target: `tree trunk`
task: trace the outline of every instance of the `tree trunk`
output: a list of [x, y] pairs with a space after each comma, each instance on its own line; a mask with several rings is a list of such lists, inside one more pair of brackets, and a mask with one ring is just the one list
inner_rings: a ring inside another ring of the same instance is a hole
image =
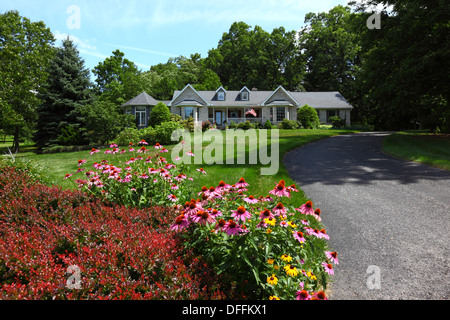
[[15, 128], [14, 137], [13, 143], [12, 150], [13, 153], [17, 153], [19, 150], [19, 139], [20, 129], [17, 125]]

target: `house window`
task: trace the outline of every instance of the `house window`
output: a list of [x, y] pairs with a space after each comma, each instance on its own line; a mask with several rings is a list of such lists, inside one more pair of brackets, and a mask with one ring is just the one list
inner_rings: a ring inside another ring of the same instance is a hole
[[281, 121], [286, 118], [286, 114], [285, 107], [277, 107], [276, 112], [277, 112], [276, 117], [277, 115], [277, 121]]
[[147, 125], [146, 116], [146, 108], [144, 107], [136, 107], [136, 113], [135, 111], [136, 121], [136, 125], [139, 127], [144, 127]]
[[241, 94], [241, 99], [244, 101], [248, 101], [249, 99], [249, 93], [247, 91], [243, 91]]
[[132, 111], [132, 107], [126, 107], [125, 110], [125, 114], [133, 115], [131, 114], [133, 114]]
[[194, 108], [192, 107], [187, 107], [183, 108], [185, 109], [185, 119], [189, 119], [187, 118], [191, 117], [193, 118], [194, 116], [193, 111], [194, 113]]
[[220, 101], [224, 101], [225, 99], [225, 92], [223, 91], [219, 91], [218, 94], [218, 100]]

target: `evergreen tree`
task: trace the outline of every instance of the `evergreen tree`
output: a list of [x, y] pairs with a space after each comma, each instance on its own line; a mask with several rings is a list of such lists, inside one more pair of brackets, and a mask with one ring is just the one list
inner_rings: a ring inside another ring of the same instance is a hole
[[48, 72], [49, 76], [39, 97], [42, 103], [38, 109], [37, 131], [34, 138], [39, 151], [53, 144], [71, 145], [69, 144], [83, 144], [82, 132], [84, 126], [78, 108], [91, 102], [91, 84], [89, 76], [89, 70], [84, 67], [84, 61], [79, 55], [78, 51], [71, 40], [68, 38], [62, 42], [62, 47], [55, 48], [55, 55], [48, 68]]

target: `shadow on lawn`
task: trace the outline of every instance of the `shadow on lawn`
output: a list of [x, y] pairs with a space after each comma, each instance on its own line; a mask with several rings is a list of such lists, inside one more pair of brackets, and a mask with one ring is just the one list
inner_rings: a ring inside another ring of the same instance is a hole
[[330, 185], [342, 185], [346, 184], [367, 185], [375, 181], [397, 181], [402, 184], [414, 183], [420, 180], [445, 180], [450, 179], [450, 171], [448, 171], [394, 158], [381, 151], [382, 141], [390, 132], [368, 132], [337, 136], [316, 142], [294, 150], [285, 155], [284, 164], [291, 177], [303, 185], [318, 183]]

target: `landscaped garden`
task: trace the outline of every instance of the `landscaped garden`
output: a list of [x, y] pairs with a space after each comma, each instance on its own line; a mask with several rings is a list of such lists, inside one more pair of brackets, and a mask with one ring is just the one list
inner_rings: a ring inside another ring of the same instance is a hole
[[[141, 140], [126, 146], [110, 145], [84, 151], [35, 155], [30, 148], [23, 158], [20, 154], [3, 157], [0, 176], [0, 281], [2, 285], [1, 299], [300, 299], [324, 299], [334, 264], [338, 262], [337, 255], [328, 245], [328, 236], [320, 217], [320, 208], [316, 208], [289, 177], [281, 163], [277, 175], [260, 176], [261, 165], [174, 165], [169, 156], [173, 146], [148, 145]], [[348, 132], [344, 130], [281, 130], [279, 141], [280, 162], [284, 154], [294, 148], [319, 139]], [[254, 147], [246, 144], [246, 153], [255, 152]], [[72, 278], [79, 287], [67, 287]]]

